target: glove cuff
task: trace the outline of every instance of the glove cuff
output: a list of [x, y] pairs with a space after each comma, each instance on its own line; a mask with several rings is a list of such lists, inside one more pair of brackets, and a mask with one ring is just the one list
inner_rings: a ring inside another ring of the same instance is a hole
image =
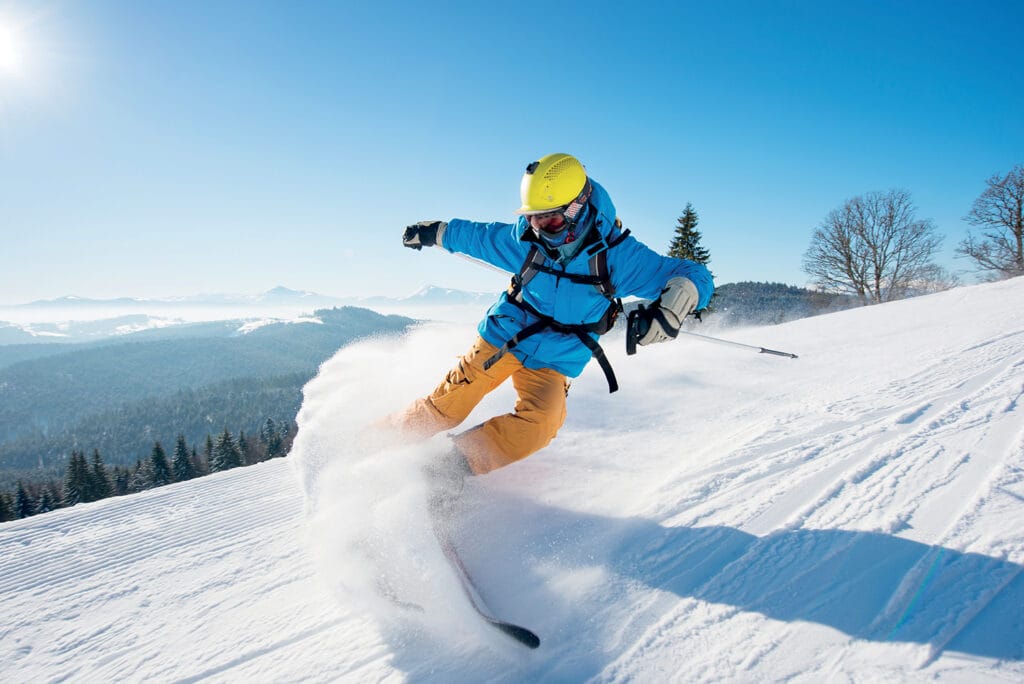
[[637, 344], [644, 345], [663, 342], [676, 337], [684, 319], [698, 305], [699, 295], [695, 285], [688, 279], [680, 276], [670, 279], [666, 284], [661, 296], [646, 312], [650, 324], [645, 334], [637, 340]]
[[695, 309], [699, 300], [699, 293], [694, 283], [687, 278], [680, 276], [671, 279], [666, 283], [666, 287], [661, 298], [661, 308], [670, 311], [677, 317], [678, 323], [682, 322], [688, 314]]

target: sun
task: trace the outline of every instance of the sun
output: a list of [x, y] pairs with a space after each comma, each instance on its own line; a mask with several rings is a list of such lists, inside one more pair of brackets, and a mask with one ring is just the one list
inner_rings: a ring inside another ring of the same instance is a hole
[[0, 17], [0, 75], [17, 75], [23, 67], [24, 49], [14, 28], [4, 24]]

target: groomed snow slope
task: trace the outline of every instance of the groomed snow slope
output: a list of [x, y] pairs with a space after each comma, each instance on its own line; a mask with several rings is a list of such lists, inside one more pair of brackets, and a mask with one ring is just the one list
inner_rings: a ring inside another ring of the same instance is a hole
[[[495, 610], [538, 631], [543, 645], [532, 653], [471, 620], [426, 533], [415, 461], [444, 447], [442, 437], [420, 447], [386, 447], [363, 425], [428, 390], [472, 339], [472, 326], [428, 325], [402, 339], [361, 344], [341, 350], [307, 387], [295, 452], [289, 458], [127, 497], [80, 506], [0, 526], [0, 681], [804, 681], [1023, 681], [1024, 660], [1024, 278], [727, 335], [733, 339], [798, 353], [794, 361], [684, 339], [624, 356], [621, 337], [605, 343], [623, 389], [610, 396], [595, 366], [573, 384], [568, 421], [554, 445], [526, 461], [469, 483], [458, 538], [467, 562]], [[380, 576], [430, 608], [427, 615], [409, 615], [361, 592]], [[470, 421], [510, 406], [511, 388], [501, 388]]]

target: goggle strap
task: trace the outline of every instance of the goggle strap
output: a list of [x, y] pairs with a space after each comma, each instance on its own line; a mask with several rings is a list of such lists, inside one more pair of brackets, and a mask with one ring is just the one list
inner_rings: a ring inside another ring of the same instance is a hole
[[592, 193], [592, 184], [588, 177], [584, 186], [580, 193], [565, 209], [563, 213], [570, 222], [575, 222], [580, 212], [586, 205]]

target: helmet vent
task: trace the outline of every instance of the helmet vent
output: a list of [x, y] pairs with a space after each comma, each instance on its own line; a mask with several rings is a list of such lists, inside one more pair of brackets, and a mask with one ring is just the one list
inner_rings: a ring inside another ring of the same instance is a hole
[[548, 169], [544, 175], [546, 180], [552, 180], [558, 177], [566, 168], [575, 166], [580, 163], [571, 157], [565, 157], [557, 162]]

